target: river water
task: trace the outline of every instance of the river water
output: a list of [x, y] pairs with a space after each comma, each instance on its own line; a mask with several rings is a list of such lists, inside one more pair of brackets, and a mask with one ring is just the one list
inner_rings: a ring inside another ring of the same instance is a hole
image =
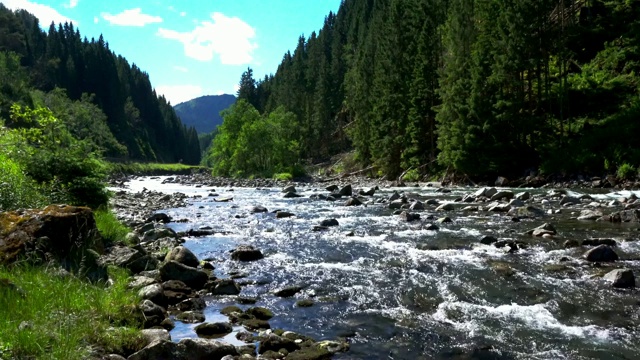
[[[640, 298], [637, 290], [614, 289], [600, 277], [614, 267], [640, 268], [640, 224], [577, 221], [577, 209], [563, 208], [561, 213], [513, 222], [510, 216], [491, 213], [435, 212], [435, 205], [419, 212], [423, 220], [405, 223], [382, 203], [356, 207], [343, 207], [343, 201], [331, 202], [309, 199], [310, 194], [328, 192], [320, 187], [297, 187], [302, 198], [284, 199], [279, 189], [216, 189], [161, 183], [163, 178], [130, 182], [131, 190], [147, 189], [203, 196], [192, 200], [189, 207], [162, 211], [176, 219], [189, 219], [188, 223], [169, 223], [176, 232], [208, 226], [220, 232], [213, 236], [186, 239], [185, 245], [202, 259], [211, 257], [217, 277], [239, 276], [237, 281], [245, 284], [240, 295], [258, 297], [257, 305], [271, 309], [276, 316], [270, 321], [272, 328], [285, 328], [320, 340], [347, 337], [352, 346], [348, 352], [337, 355], [339, 359], [640, 359]], [[616, 250], [623, 260], [600, 268], [581, 259], [586, 247], [563, 249], [563, 241], [570, 239], [581, 240], [599, 237], [614, 238], [619, 244]], [[453, 188], [451, 193], [441, 193], [428, 186], [378, 190], [373, 199], [387, 199], [393, 191], [404, 192], [423, 201], [434, 198], [446, 203], [477, 189]], [[242, 263], [230, 260], [229, 251], [242, 244], [250, 244], [261, 250], [266, 258], [254, 262]], [[207, 299], [207, 321], [226, 321], [218, 310], [229, 305], [236, 305], [236, 297], [213, 297]], [[501, 240], [522, 240], [530, 245], [514, 253], [478, 242], [484, 235], [492, 235]], [[555, 239], [534, 238], [521, 234], [546, 222], [553, 224], [559, 232]], [[271, 295], [274, 289], [298, 284], [305, 288], [293, 298], [281, 298]], [[174, 340], [194, 336], [193, 325], [179, 324], [172, 333]], [[454, 222], [438, 225], [440, 230], [426, 230], [429, 214], [436, 217], [449, 216]], [[329, 218], [337, 219], [340, 226], [316, 233], [312, 227]], [[604, 203], [627, 192], [593, 195]], [[221, 196], [232, 196], [234, 201], [222, 203], [207, 195], [214, 191]], [[276, 219], [274, 210], [284, 210], [296, 214], [292, 218]], [[296, 300], [312, 299], [315, 303], [311, 308], [296, 307]], [[251, 214], [250, 209], [258, 204], [266, 207], [270, 213]], [[561, 209], [557, 201], [552, 199], [539, 207]], [[529, 190], [541, 198], [549, 190]]]

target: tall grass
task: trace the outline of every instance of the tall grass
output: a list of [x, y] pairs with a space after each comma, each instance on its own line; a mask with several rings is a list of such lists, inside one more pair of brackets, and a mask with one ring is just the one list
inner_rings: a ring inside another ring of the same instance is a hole
[[123, 269], [109, 268], [109, 274], [114, 283], [110, 286], [89, 284], [71, 276], [60, 276], [41, 268], [36, 268], [26, 265], [16, 265], [9, 268], [0, 266], [0, 339], [0, 359], [87, 359], [91, 354], [92, 348], [98, 347], [109, 353], [115, 352], [125, 354], [135, 351], [143, 344], [138, 331], [141, 322], [135, 306], [139, 300], [134, 292], [126, 288], [128, 274]]
[[102, 207], [94, 212], [94, 216], [96, 223], [96, 225], [100, 233], [105, 244], [111, 244], [117, 242], [125, 242], [126, 236], [130, 231], [130, 229], [120, 222], [112, 211], [103, 207]]
[[193, 172], [202, 171], [206, 169], [206, 167], [181, 164], [146, 163], [109, 163], [108, 167], [110, 174], [124, 174], [147, 175], [162, 175], [185, 174], [190, 174]]

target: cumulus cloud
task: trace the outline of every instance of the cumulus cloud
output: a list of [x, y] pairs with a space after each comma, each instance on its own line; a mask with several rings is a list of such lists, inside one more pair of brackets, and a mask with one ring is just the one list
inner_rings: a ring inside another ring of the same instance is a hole
[[179, 41], [184, 45], [185, 56], [201, 61], [211, 61], [216, 55], [220, 57], [221, 63], [227, 65], [239, 65], [251, 63], [253, 50], [258, 47], [256, 43], [251, 41], [255, 36], [255, 30], [249, 25], [237, 17], [228, 17], [221, 13], [216, 12], [211, 15], [212, 21], [204, 21], [197, 23], [195, 28], [189, 32], [180, 32], [173, 30], [161, 28], [158, 30], [157, 35], [163, 38]]
[[173, 105], [176, 105], [180, 103], [185, 102], [203, 95], [203, 90], [201, 86], [195, 85], [162, 85], [156, 87], [155, 90], [158, 95], [164, 95], [167, 100]]
[[78, 5], [78, 1], [80, 0], [70, 0], [69, 3], [64, 5], [64, 7], [69, 8], [74, 8]]
[[164, 20], [158, 16], [154, 16], [142, 13], [141, 8], [135, 8], [133, 9], [125, 10], [121, 13], [114, 15], [107, 13], [102, 13], [101, 15], [103, 19], [104, 19], [113, 25], [123, 26], [127, 26], [142, 27], [149, 24], [162, 22]]
[[41, 25], [48, 26], [52, 22], [59, 24], [59, 23], [72, 22], [77, 25], [78, 22], [60, 14], [58, 11], [51, 7], [27, 0], [2, 0], [3, 5], [11, 10], [23, 9], [35, 15], [39, 20]]

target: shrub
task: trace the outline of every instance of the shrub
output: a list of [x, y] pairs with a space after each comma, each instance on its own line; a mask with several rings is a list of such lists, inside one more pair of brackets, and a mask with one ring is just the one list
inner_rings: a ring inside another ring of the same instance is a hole
[[37, 185], [33, 180], [26, 176], [19, 164], [0, 152], [0, 211], [14, 210], [20, 208], [30, 208], [41, 207], [46, 203], [46, 199], [42, 192], [42, 188]]
[[293, 179], [293, 175], [290, 173], [278, 173], [273, 176], [274, 179], [284, 181], [289, 181]]
[[412, 182], [416, 182], [420, 180], [421, 176], [418, 170], [416, 169], [409, 169], [404, 175], [402, 179], [402, 180]]
[[623, 179], [629, 179], [633, 178], [636, 174], [636, 169], [631, 165], [627, 163], [623, 163], [622, 165], [618, 167], [617, 172], [617, 174], [618, 178]]

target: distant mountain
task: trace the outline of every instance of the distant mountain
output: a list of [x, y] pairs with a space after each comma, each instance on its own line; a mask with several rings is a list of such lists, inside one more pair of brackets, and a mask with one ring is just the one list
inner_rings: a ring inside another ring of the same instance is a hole
[[220, 112], [235, 103], [236, 99], [235, 95], [223, 94], [224, 95], [204, 96], [174, 106], [175, 111], [185, 125], [194, 127], [199, 134], [208, 133], [214, 130], [218, 125], [222, 124], [222, 118]]

